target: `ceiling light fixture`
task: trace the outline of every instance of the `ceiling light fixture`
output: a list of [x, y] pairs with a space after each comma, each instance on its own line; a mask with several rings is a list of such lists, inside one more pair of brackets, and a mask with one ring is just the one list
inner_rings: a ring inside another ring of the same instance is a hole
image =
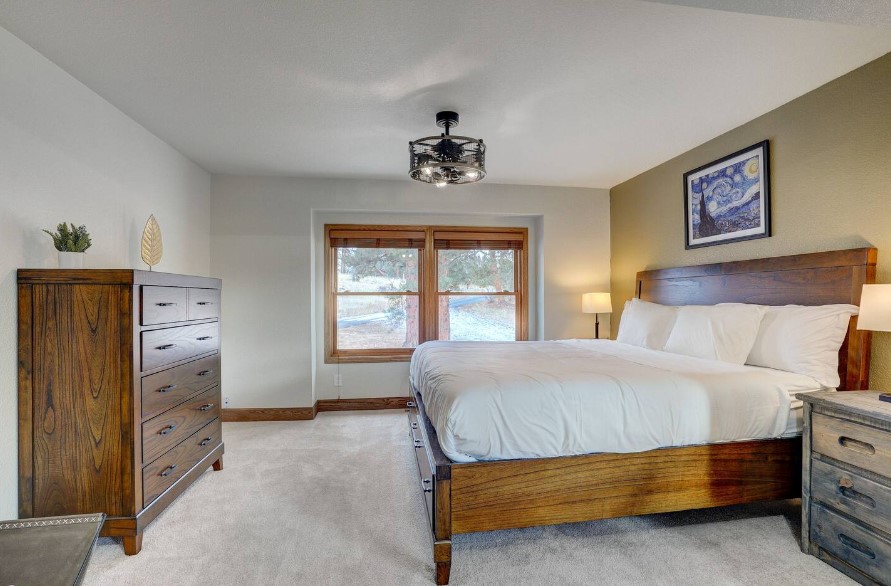
[[471, 183], [485, 178], [485, 145], [482, 139], [450, 135], [448, 131], [458, 125], [458, 113], [451, 111], [443, 111], [436, 114], [436, 124], [446, 130], [439, 136], [431, 136], [409, 142], [410, 168], [409, 174], [412, 179], [442, 187], [452, 184]]

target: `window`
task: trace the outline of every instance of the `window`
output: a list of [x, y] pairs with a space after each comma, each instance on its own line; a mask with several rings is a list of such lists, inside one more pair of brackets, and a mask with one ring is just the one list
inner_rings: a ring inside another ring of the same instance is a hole
[[363, 362], [408, 360], [417, 344], [430, 340], [527, 340], [527, 230], [523, 228], [467, 228], [461, 227], [328, 225], [325, 230], [326, 244], [326, 361]]

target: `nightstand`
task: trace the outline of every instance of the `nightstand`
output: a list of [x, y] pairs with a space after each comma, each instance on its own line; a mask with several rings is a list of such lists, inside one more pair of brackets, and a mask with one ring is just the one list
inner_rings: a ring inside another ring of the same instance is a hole
[[828, 391], [795, 395], [804, 402], [802, 501], [802, 550], [819, 558], [862, 584], [891, 584], [891, 403], [879, 401], [878, 392], [866, 391], [839, 392]]

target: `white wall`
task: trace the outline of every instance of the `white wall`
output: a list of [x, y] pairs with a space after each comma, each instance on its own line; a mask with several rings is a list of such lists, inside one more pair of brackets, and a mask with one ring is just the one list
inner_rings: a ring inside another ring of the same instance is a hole
[[[410, 181], [281, 178], [213, 175], [211, 194], [211, 274], [223, 279], [223, 344], [224, 348], [223, 393], [231, 398], [231, 407], [306, 407], [319, 398], [346, 397], [389, 396], [406, 393], [407, 363], [339, 365], [344, 384], [340, 390], [332, 386], [336, 366], [323, 364], [322, 282], [322, 225], [327, 222], [423, 223], [521, 225], [531, 227], [530, 286], [535, 297], [530, 321], [539, 338], [593, 337], [593, 316], [581, 314], [581, 293], [609, 289], [609, 203], [608, 190], [500, 185], [483, 183], [440, 190]], [[602, 337], [610, 331], [607, 319]]]
[[15, 270], [21, 267], [56, 268], [56, 255], [48, 236], [39, 231], [64, 220], [87, 225], [94, 242], [86, 257], [86, 267], [140, 267], [138, 243], [147, 215], [154, 213], [163, 231], [165, 255], [157, 270], [205, 275], [209, 273], [209, 175], [4, 29], [0, 28], [0, 343], [0, 519], [17, 518], [17, 387]]

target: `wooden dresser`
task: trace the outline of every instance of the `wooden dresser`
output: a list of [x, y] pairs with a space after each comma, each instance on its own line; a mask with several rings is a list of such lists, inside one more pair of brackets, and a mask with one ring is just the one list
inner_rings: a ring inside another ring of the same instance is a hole
[[877, 392], [868, 391], [842, 392], [829, 391], [796, 395], [804, 401], [802, 516], [802, 551], [816, 556], [863, 584], [891, 584], [891, 403], [879, 401]]
[[103, 512], [107, 515], [101, 534], [122, 537], [125, 552], [130, 555], [140, 552], [144, 528], [209, 467], [222, 470], [223, 446], [220, 419], [220, 281], [216, 279], [134, 270], [24, 270], [18, 270], [19, 444], [19, 516], [23, 518]]

